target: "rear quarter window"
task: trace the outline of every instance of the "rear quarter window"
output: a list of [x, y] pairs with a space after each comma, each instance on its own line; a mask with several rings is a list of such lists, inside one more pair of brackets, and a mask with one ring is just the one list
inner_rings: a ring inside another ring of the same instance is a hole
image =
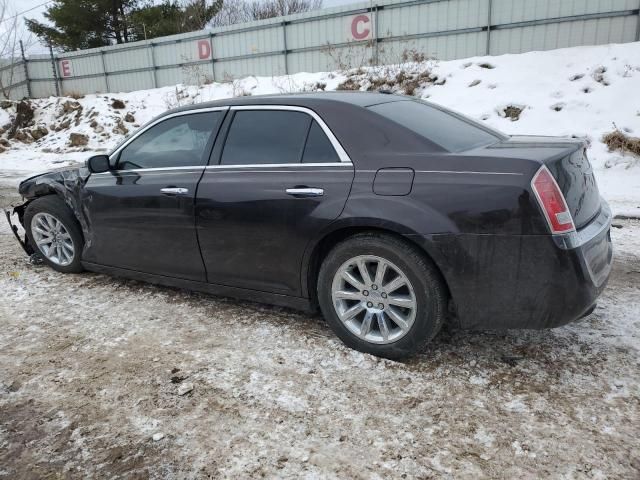
[[372, 111], [414, 132], [451, 153], [459, 152], [496, 143], [502, 139], [499, 133], [490, 130], [470, 120], [456, 114], [419, 101], [406, 100], [384, 103], [367, 107]]

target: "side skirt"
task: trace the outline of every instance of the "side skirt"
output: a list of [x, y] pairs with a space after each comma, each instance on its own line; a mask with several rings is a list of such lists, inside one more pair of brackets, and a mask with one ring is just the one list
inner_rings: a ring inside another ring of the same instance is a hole
[[86, 262], [81, 262], [83, 267], [89, 271], [146, 282], [159, 285], [179, 288], [221, 296], [286, 307], [312, 313], [313, 309], [309, 299], [240, 288], [176, 278], [167, 276], [145, 273], [132, 270]]

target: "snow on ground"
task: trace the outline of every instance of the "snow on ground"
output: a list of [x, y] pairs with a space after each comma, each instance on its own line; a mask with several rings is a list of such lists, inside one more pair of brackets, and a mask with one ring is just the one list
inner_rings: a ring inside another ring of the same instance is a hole
[[[12, 141], [7, 151], [0, 154], [0, 182], [15, 185], [19, 179], [31, 173], [82, 160], [95, 152], [111, 150], [129, 132], [165, 110], [176, 106], [242, 95], [257, 95], [323, 89], [334, 90], [349, 76], [360, 80], [362, 89], [367, 89], [369, 79], [384, 76], [391, 80], [402, 70], [415, 73], [427, 72], [430, 79], [415, 91], [415, 95], [454, 109], [510, 134], [560, 135], [586, 137], [590, 142], [589, 157], [594, 166], [603, 195], [610, 201], [616, 213], [640, 215], [640, 162], [637, 157], [607, 150], [600, 138], [616, 127], [632, 136], [640, 137], [640, 56], [640, 43], [629, 44], [583, 47], [492, 57], [480, 57], [451, 61], [429, 61], [418, 64], [407, 63], [386, 67], [372, 67], [355, 72], [303, 73], [279, 77], [249, 77], [231, 82], [210, 84], [199, 87], [182, 85], [128, 93], [89, 95], [77, 100], [53, 97], [36, 101], [35, 126], [45, 126], [50, 132], [37, 141], [28, 144]], [[69, 145], [71, 132], [87, 135], [87, 144], [73, 147]], [[516, 122], [505, 116], [505, 108], [511, 106], [523, 110]], [[14, 111], [10, 108], [0, 111], [0, 125], [5, 125]], [[112, 108], [113, 99], [124, 101], [123, 108]]]
[[[594, 314], [580, 321], [555, 330], [498, 332], [442, 330], [425, 353], [406, 362], [390, 362], [344, 348], [318, 316], [91, 274], [62, 275], [46, 267], [29, 265], [5, 223], [0, 226], [0, 478], [429, 478], [507, 478], [636, 479], [640, 477], [640, 221], [616, 221], [612, 234], [617, 251], [613, 274]], [[0, 207], [12, 199], [0, 197]], [[15, 196], [7, 188], [0, 195]]]

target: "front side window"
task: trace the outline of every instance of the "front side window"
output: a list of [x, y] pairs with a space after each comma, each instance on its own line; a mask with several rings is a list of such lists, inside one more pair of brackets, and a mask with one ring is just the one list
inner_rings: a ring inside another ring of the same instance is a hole
[[207, 147], [218, 126], [222, 112], [214, 111], [181, 115], [164, 120], [150, 128], [136, 138], [121, 151], [118, 160], [117, 168], [123, 170], [151, 168], [161, 168], [187, 166], [201, 166], [207, 163]]
[[446, 111], [433, 105], [413, 100], [401, 100], [369, 106], [369, 109], [398, 124], [409, 129], [449, 152], [459, 152], [496, 143], [501, 140], [500, 134], [491, 131], [483, 126], [452, 112]]
[[300, 163], [311, 120], [310, 116], [302, 112], [281, 110], [238, 110], [235, 114], [227, 136], [221, 159], [222, 165], [278, 164]]

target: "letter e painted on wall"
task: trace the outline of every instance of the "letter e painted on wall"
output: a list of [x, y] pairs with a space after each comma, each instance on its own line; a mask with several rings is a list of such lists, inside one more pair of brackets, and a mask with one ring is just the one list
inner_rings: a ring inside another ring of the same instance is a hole
[[198, 55], [199, 59], [209, 59], [211, 56], [211, 45], [209, 41], [207, 40], [199, 40], [197, 44], [198, 51]]
[[371, 21], [368, 15], [362, 14], [353, 17], [351, 21], [351, 34], [354, 40], [362, 40], [370, 38], [372, 33], [371, 26]]
[[73, 73], [72, 64], [71, 60], [66, 59], [60, 61], [60, 72], [62, 77], [69, 77], [73, 76]]

